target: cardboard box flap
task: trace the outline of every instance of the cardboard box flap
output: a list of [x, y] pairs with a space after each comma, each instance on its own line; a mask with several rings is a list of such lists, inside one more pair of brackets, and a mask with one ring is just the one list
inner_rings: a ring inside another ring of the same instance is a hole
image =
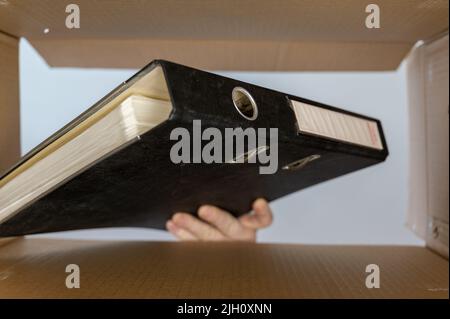
[[[127, 242], [75, 241], [28, 238], [14, 241], [0, 248], [0, 273], [2, 277], [0, 288], [0, 297], [19, 298], [167, 298], [257, 298], [448, 298], [448, 261], [423, 247], [387, 246], [314, 246], [220, 242], [222, 243]], [[68, 275], [65, 270], [68, 264], [78, 264], [80, 272], [80, 289], [67, 289], [65, 282]], [[366, 288], [366, 266], [376, 263], [380, 272], [380, 289], [370, 289]]]
[[410, 140], [409, 145], [409, 183], [410, 187], [407, 223], [417, 234], [426, 240], [427, 246], [448, 258], [449, 254], [449, 237], [448, 233], [449, 213], [449, 124], [449, 90], [449, 37], [446, 35], [440, 38], [417, 47], [406, 60], [408, 85], [409, 123]]
[[14, 164], [20, 157], [20, 119], [19, 96], [19, 42], [17, 38], [11, 37], [0, 32], [0, 122], [0, 172]]
[[376, 70], [395, 69], [416, 41], [429, 38], [447, 29], [449, 1], [400, 0], [396, 1], [384, 0], [377, 1], [380, 11], [380, 29], [370, 29], [366, 27], [367, 3], [359, 0], [335, 1], [331, 0], [315, 1], [271, 1], [267, 0], [214, 2], [196, 1], [183, 2], [175, 1], [97, 1], [77, 0], [80, 11], [80, 28], [68, 29], [65, 24], [67, 2], [52, 0], [39, 1], [25, 0], [20, 1], [2, 0], [0, 5], [0, 30], [18, 37], [27, 37], [51, 66], [118, 67], [140, 67], [152, 59], [163, 58], [205, 69], [274, 70]]

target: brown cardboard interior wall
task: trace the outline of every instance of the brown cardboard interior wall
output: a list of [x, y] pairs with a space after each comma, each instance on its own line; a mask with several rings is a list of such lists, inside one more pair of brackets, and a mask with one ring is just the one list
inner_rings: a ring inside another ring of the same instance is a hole
[[[65, 24], [66, 14], [64, 1], [50, 0], [37, 1], [28, 0], [4, 1], [0, 9], [0, 29], [10, 34], [28, 38], [51, 66], [120, 67], [140, 68], [154, 58], [163, 58], [205, 69], [266, 70], [386, 70], [395, 69], [415, 42], [422, 39], [427, 39], [448, 29], [448, 12], [449, 4], [447, 0], [377, 0], [381, 10], [381, 29], [368, 29], [365, 25], [367, 2], [358, 0], [331, 0], [277, 1], [263, 0], [206, 2], [197, 0], [186, 2], [170, 0], [144, 1], [131, 0], [124, 2], [79, 0], [81, 29], [66, 29]], [[44, 34], [46, 27], [50, 32]]]
[[[0, 30], [17, 37], [28, 37], [52, 66], [121, 67], [139, 67], [155, 58], [165, 58], [207, 69], [296, 70], [380, 70], [395, 69], [413, 44], [420, 39], [428, 39], [448, 28], [448, 1], [381, 0], [377, 2], [382, 9], [382, 29], [369, 31], [364, 25], [366, 3], [357, 0], [339, 1], [309, 1], [297, 2], [249, 1], [227, 1], [204, 7], [204, 2], [193, 1], [187, 6], [179, 7], [175, 1], [127, 2], [126, 8], [121, 2], [77, 1], [82, 11], [81, 30], [69, 30], [64, 27], [65, 12], [62, 1], [2, 0], [0, 4]], [[412, 247], [262, 245], [227, 243], [134, 243], [82, 242], [30, 239], [0, 241], [0, 297], [244, 297], [315, 298], [338, 297], [417, 297], [448, 298], [448, 262], [424, 248]], [[19, 127], [18, 60], [17, 39], [0, 34], [0, 166], [12, 164], [19, 155]], [[65, 289], [65, 265], [75, 263], [81, 266], [83, 290]], [[369, 290], [364, 286], [365, 268], [370, 263], [378, 264], [382, 272], [382, 288]], [[46, 36], [41, 32], [46, 28], [51, 30]]]
[[411, 45], [400, 43], [382, 43], [375, 45], [368, 43], [351, 43], [345, 44], [333, 42], [288, 42], [246, 41], [162, 40], [132, 39], [121, 40], [113, 39], [83, 39], [63, 40], [31, 40], [32, 44], [51, 66], [96, 67], [140, 68], [152, 60], [161, 57], [167, 60], [208, 70], [289, 71], [301, 70], [322, 71], [328, 71], [396, 69], [399, 63], [410, 49]]
[[[448, 298], [448, 261], [422, 247], [371, 246], [314, 246], [238, 243], [225, 242], [219, 243], [130, 242], [72, 241], [25, 238], [12, 241], [0, 247], [0, 298], [14, 297], [133, 298], [348, 298]], [[66, 276], [65, 269], [68, 264], [76, 264], [80, 267], [81, 289], [67, 289], [65, 285]], [[366, 289], [366, 266], [370, 264], [377, 264], [380, 268], [380, 289]]]
[[18, 39], [5, 35], [0, 32], [0, 173], [4, 170], [13, 165], [20, 157], [20, 129], [19, 86], [18, 51]]
[[448, 258], [449, 254], [449, 231], [448, 227], [449, 221], [449, 38], [448, 35], [424, 46], [424, 73], [426, 77], [425, 87], [426, 133], [426, 145], [428, 200], [428, 209], [429, 219], [427, 223], [429, 226], [427, 233], [427, 245], [436, 250]]

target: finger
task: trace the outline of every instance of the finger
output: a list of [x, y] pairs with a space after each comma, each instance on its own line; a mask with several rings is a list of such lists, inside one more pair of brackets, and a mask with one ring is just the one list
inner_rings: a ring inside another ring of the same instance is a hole
[[169, 232], [177, 238], [184, 241], [196, 241], [199, 239], [196, 237], [191, 233], [185, 229], [178, 227], [177, 226], [173, 221], [169, 220], [166, 224], [166, 227]]
[[196, 237], [201, 240], [222, 240], [226, 239], [224, 235], [219, 231], [210, 225], [206, 224], [190, 214], [186, 213], [177, 213], [173, 216], [172, 220], [176, 225], [177, 227], [185, 229]]
[[260, 198], [255, 200], [252, 206], [253, 208], [253, 212], [242, 216], [238, 220], [246, 227], [254, 229], [258, 229], [267, 227], [271, 225], [273, 221], [273, 215], [268, 203], [265, 199]]
[[240, 238], [245, 230], [239, 221], [233, 216], [228, 212], [221, 209], [217, 207], [208, 205], [203, 205], [198, 211], [199, 217], [211, 224], [215, 226], [218, 230], [226, 236], [233, 238]]

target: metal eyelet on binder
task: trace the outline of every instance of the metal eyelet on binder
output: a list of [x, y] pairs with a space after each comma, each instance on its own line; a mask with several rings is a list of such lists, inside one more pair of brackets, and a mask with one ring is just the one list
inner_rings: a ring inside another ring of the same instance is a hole
[[252, 158], [254, 158], [261, 153], [266, 151], [269, 150], [269, 146], [263, 145], [265, 146], [260, 146], [234, 158], [226, 162], [230, 164], [239, 163], [249, 163]]
[[241, 116], [248, 120], [255, 120], [258, 115], [258, 109], [256, 103], [251, 95], [248, 91], [241, 87], [235, 87], [232, 92], [232, 97], [233, 103], [236, 109]]
[[301, 169], [307, 165], [309, 163], [320, 158], [321, 156], [317, 154], [314, 154], [298, 160], [297, 160], [286, 165], [281, 168], [284, 170], [297, 170]]

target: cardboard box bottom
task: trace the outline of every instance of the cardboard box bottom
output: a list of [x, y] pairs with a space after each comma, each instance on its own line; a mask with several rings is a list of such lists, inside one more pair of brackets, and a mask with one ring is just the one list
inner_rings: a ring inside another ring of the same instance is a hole
[[[7, 298], [448, 298], [449, 270], [448, 261], [429, 250], [421, 247], [385, 246], [323, 246], [280, 244], [220, 243], [135, 242], [81, 241], [27, 238], [18, 238], [0, 245], [0, 298]], [[69, 274], [65, 272], [67, 264], [77, 264], [80, 269], [80, 288], [67, 289], [65, 280]], [[365, 267], [370, 264], [377, 264], [380, 270], [380, 288], [368, 289], [365, 284], [368, 274]]]

